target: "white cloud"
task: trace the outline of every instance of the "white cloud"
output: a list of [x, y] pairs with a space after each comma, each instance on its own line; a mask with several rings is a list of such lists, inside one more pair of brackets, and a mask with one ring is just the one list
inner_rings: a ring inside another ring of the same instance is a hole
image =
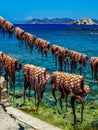
[[29, 20], [30, 20], [34, 17], [31, 16], [28, 16], [24, 19]]

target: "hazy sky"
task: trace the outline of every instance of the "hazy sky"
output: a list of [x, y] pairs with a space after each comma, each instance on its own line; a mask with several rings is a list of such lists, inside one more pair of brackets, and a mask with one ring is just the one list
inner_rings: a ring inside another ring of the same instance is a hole
[[98, 19], [98, 0], [0, 0], [0, 15], [7, 19], [12, 21], [15, 20], [19, 19], [20, 20], [25, 20], [25, 19], [29, 20], [31, 18], [51, 18], [60, 17], [58, 18], [64, 17], [62, 18], [66, 17], [70, 18], [77, 19], [84, 17]]

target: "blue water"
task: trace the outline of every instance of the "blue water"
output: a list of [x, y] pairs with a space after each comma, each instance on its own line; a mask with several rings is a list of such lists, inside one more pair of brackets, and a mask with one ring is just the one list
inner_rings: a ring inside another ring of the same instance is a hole
[[[18, 26], [28, 32], [34, 35], [38, 38], [42, 38], [50, 42], [52, 47], [53, 44], [56, 44], [66, 48], [87, 54], [88, 57], [90, 61], [90, 57], [93, 56], [98, 56], [98, 26], [96, 25], [90, 26], [85, 26], [86, 29], [84, 29], [84, 26], [78, 26], [75, 25], [70, 28], [76, 28], [78, 27], [78, 29], [69, 29], [69, 26], [61, 25], [24, 25], [26, 24], [20, 25], [18, 24], [14, 26]], [[51, 73], [56, 70], [59, 70], [59, 66], [56, 67], [55, 62], [52, 57], [51, 52], [48, 53], [48, 58], [44, 57], [42, 59], [42, 55], [38, 53], [36, 49], [34, 47], [32, 54], [31, 53], [29, 47], [24, 44], [25, 43], [20, 43], [16, 38], [14, 34], [12, 38], [13, 39], [9, 39], [7, 34], [3, 36], [0, 29], [0, 51], [2, 51], [15, 58], [19, 60], [23, 65], [29, 63], [29, 64], [33, 64], [41, 67], [45, 67], [47, 70], [47, 72]], [[92, 80], [90, 65], [89, 61], [88, 62], [87, 66], [83, 68], [83, 72], [82, 75], [86, 78], [84, 79], [88, 79]], [[18, 72], [16, 72], [17, 76], [16, 77], [16, 88], [22, 90], [23, 84], [23, 68], [20, 73], [20, 83], [19, 80], [19, 76]], [[84, 83], [89, 84], [91, 89], [93, 89], [98, 90], [98, 88], [96, 84], [94, 83], [90, 83], [86, 82]], [[71, 73], [70, 72], [70, 69], [67, 68], [67, 72]], [[77, 74], [79, 74], [79, 72], [74, 72]], [[49, 83], [48, 88], [50, 88], [50, 84]], [[82, 27], [81, 31], [79, 28]], [[63, 71], [65, 71], [64, 68]], [[93, 29], [88, 29], [91, 28]]]

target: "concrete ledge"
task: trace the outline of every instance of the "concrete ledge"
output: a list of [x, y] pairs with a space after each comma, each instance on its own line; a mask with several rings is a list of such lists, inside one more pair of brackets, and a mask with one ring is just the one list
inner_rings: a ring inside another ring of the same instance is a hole
[[52, 125], [50, 125], [50, 124], [43, 121], [35, 117], [31, 116], [27, 114], [26, 114], [20, 110], [14, 108], [10, 106], [11, 107], [6, 107], [7, 111], [8, 114], [12, 114], [15, 118], [21, 122], [22, 122], [27, 125], [28, 125], [34, 129], [37, 130], [61, 130], [61, 129]]
[[4, 105], [0, 104], [0, 130], [19, 130], [19, 126], [15, 119], [13, 119], [10, 115], [6, 113], [6, 109], [5, 109]]

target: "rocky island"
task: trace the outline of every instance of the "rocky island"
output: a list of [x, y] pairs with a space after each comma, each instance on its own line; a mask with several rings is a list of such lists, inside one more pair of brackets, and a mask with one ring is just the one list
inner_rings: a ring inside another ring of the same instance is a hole
[[78, 24], [91, 25], [96, 24], [92, 19], [88, 18], [82, 18], [80, 19], [75, 21], [70, 24], [77, 24], [80, 25]]

